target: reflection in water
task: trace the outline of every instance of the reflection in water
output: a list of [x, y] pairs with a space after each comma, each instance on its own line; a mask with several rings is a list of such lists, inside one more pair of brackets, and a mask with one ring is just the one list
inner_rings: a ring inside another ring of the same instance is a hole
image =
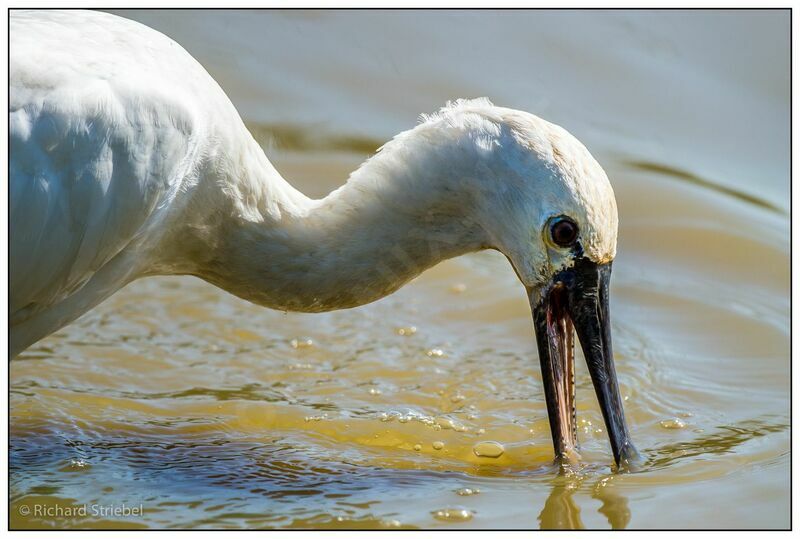
[[552, 482], [552, 489], [539, 516], [540, 528], [545, 530], [562, 529], [585, 529], [580, 517], [580, 508], [573, 499], [573, 495], [583, 481], [581, 477], [562, 470]]
[[[787, 430], [790, 426], [785, 423], [769, 422], [765, 420], [750, 420], [741, 422], [736, 425], [725, 425], [718, 427], [719, 431], [687, 441], [668, 444], [644, 452], [648, 456], [645, 467], [637, 473], [647, 472], [670, 465], [680, 460], [700, 457], [704, 455], [734, 453], [737, 447], [752, 440]], [[581, 508], [574, 498], [581, 492], [581, 487], [592, 478], [592, 474], [563, 467], [551, 483], [551, 491], [538, 517], [541, 529], [585, 529], [584, 524], [581, 519]], [[631, 511], [628, 498], [621, 493], [618, 483], [626, 475], [610, 474], [598, 478], [590, 489], [592, 498], [603, 503], [598, 510], [607, 520], [612, 529], [625, 529], [631, 521]]]
[[[574, 498], [584, 484], [591, 480], [592, 474], [562, 468], [560, 472], [551, 483], [551, 491], [538, 517], [540, 528], [544, 530], [567, 529], [584, 529], [585, 527], [581, 519], [581, 508]], [[612, 529], [625, 529], [631, 520], [631, 511], [626, 497], [621, 494], [614, 482], [616, 475], [605, 475], [598, 479], [590, 489], [591, 497], [603, 503], [597, 511], [605, 517]]]
[[597, 481], [592, 491], [592, 497], [602, 502], [602, 506], [597, 510], [606, 517], [612, 529], [625, 529], [628, 525], [631, 519], [631, 512], [628, 501], [628, 498], [620, 493], [618, 488], [613, 484], [615, 476], [609, 475]]

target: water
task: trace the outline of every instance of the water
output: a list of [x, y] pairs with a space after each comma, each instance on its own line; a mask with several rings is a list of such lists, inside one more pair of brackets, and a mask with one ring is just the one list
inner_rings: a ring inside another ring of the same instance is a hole
[[[604, 425], [580, 353], [576, 373], [581, 466], [561, 475], [555, 469], [530, 316], [523, 290], [503, 256], [488, 251], [441, 263], [389, 298], [354, 310], [310, 316], [258, 309], [194, 278], [153, 278], [136, 282], [70, 326], [34, 346], [11, 364], [11, 525], [17, 527], [90, 527], [563, 528], [670, 528], [787, 527], [789, 523], [789, 140], [788, 15], [784, 12], [461, 12], [133, 12], [125, 14], [164, 31], [182, 43], [222, 84], [280, 171], [309, 195], [322, 196], [337, 185], [380, 143], [452, 98], [487, 95], [498, 104], [526, 109], [563, 125], [585, 142], [606, 169], [614, 185], [620, 210], [620, 238], [612, 285], [613, 329], [619, 376], [632, 436], [647, 461], [639, 473], [614, 474]], [[20, 507], [62, 507], [61, 516], [21, 514]], [[92, 506], [141, 508], [143, 515], [101, 513]]]

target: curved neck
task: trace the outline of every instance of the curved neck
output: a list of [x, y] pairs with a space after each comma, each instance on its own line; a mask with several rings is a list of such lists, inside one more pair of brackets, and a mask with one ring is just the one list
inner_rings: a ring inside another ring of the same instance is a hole
[[426, 269], [445, 259], [487, 247], [484, 235], [478, 223], [469, 217], [472, 202], [469, 194], [458, 189], [452, 163], [430, 151], [420, 156], [403, 145], [391, 143], [351, 175], [347, 183], [321, 200], [306, 199], [286, 183], [271, 191], [268, 196], [279, 199], [276, 204], [258, 205], [284, 208], [279, 219], [264, 214], [261, 219], [238, 219], [224, 227], [225, 231], [196, 274], [231, 293], [258, 304], [278, 309], [311, 312], [353, 307], [380, 299], [394, 291]]

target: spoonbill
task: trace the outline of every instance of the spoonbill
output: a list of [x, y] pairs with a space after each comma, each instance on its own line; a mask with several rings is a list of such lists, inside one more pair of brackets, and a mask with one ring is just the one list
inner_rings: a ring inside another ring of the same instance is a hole
[[585, 147], [564, 129], [526, 112], [495, 106], [487, 99], [456, 100], [393, 138], [349, 176], [348, 182], [321, 200], [312, 200], [291, 186], [270, 163], [220, 86], [181, 46], [159, 32], [124, 18], [93, 11], [13, 11], [10, 18], [10, 345], [12, 357], [36, 341], [66, 325], [133, 280], [150, 275], [194, 275], [255, 304], [288, 311], [317, 312], [354, 307], [382, 298], [439, 261], [481, 249], [496, 249], [507, 257], [525, 288], [531, 307], [556, 458], [573, 458], [577, 445], [574, 391], [574, 331], [583, 347], [617, 466], [637, 456], [625, 420], [613, 361], [609, 316], [609, 280], [616, 249], [618, 217], [614, 194], [605, 172]]

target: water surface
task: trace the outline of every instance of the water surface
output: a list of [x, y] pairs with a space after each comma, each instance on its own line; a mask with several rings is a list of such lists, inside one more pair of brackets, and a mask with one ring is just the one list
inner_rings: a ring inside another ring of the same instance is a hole
[[[11, 524], [16, 527], [269, 527], [668, 528], [789, 527], [789, 275], [788, 15], [784, 12], [464, 12], [124, 12], [174, 37], [204, 64], [226, 90], [281, 173], [310, 196], [324, 196], [381, 143], [451, 98], [487, 95], [498, 104], [529, 110], [566, 127], [587, 144], [612, 178], [620, 210], [620, 238], [612, 285], [613, 330], [618, 371], [632, 436], [647, 461], [640, 473], [614, 475], [604, 426], [580, 352], [576, 377], [582, 466], [564, 475], [555, 469], [530, 315], [523, 289], [501, 254], [479, 253], [441, 263], [392, 296], [363, 308], [318, 315], [282, 313], [253, 306], [193, 278], [150, 278], [134, 283], [77, 322], [31, 348], [11, 364]], [[144, 516], [23, 516], [18, 508], [35, 504], [68, 507], [86, 504], [142, 506]], [[491, 440], [504, 446], [500, 457], [475, 456], [474, 445]]]

